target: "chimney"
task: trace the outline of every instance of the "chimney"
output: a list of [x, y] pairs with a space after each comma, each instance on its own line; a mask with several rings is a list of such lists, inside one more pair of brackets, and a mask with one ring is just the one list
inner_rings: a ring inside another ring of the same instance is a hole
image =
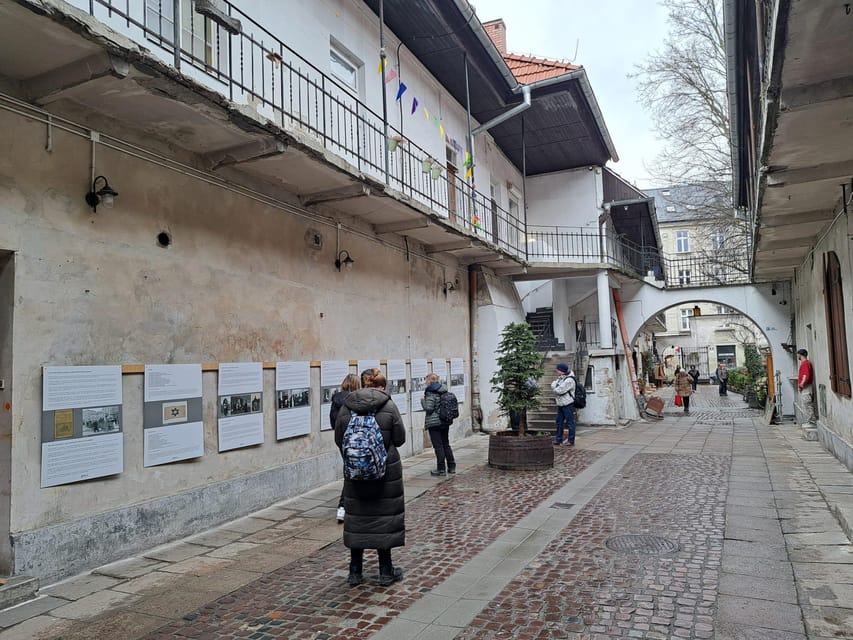
[[506, 40], [506, 27], [504, 21], [501, 19], [497, 19], [482, 24], [492, 41], [502, 55], [507, 53]]

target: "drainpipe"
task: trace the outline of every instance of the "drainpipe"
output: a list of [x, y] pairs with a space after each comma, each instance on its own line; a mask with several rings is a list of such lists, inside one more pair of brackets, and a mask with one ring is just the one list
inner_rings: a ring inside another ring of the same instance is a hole
[[384, 165], [385, 181], [386, 185], [390, 185], [390, 179], [389, 175], [390, 167], [390, 149], [388, 144], [389, 130], [387, 100], [387, 91], [385, 79], [386, 63], [387, 59], [385, 47], [384, 32], [384, 0], [380, 0], [380, 60], [381, 78], [380, 80], [382, 87], [384, 141], [383, 140], [384, 154]]
[[469, 269], [468, 298], [469, 308], [469, 362], [470, 378], [472, 431], [483, 431], [483, 413], [480, 400], [479, 379], [478, 346], [476, 334], [477, 326], [477, 302], [478, 272], [476, 267], [472, 265]]
[[521, 91], [523, 98], [523, 102], [504, 113], [477, 127], [471, 132], [472, 138], [486, 131], [528, 109], [531, 105], [531, 89], [529, 85], [521, 85]]

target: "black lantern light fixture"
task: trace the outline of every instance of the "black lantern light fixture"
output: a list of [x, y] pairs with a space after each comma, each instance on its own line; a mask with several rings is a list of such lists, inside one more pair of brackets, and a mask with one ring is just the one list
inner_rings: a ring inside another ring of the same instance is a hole
[[[114, 191], [110, 186], [105, 176], [101, 175], [94, 178], [90, 192], [86, 194], [85, 199], [88, 205], [92, 207], [93, 212], [97, 213], [97, 206], [100, 205], [109, 208], [113, 207], [115, 197], [118, 196], [118, 192]], [[99, 181], [103, 181], [103, 186], [98, 190]]]
[[338, 271], [342, 271], [342, 268], [351, 269], [353, 264], [354, 264], [354, 260], [346, 250], [341, 250], [338, 255], [335, 261], [335, 265]]
[[701, 309], [699, 305], [698, 304], [693, 307], [693, 316], [696, 317], [700, 317], [701, 315]]

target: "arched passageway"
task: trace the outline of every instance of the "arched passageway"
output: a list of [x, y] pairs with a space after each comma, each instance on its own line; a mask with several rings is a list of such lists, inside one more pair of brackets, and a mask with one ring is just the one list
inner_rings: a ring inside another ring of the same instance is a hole
[[623, 316], [628, 336], [634, 338], [649, 319], [669, 308], [705, 302], [726, 306], [752, 320], [764, 334], [770, 346], [774, 368], [780, 372], [783, 414], [794, 415], [794, 406], [796, 371], [796, 358], [782, 347], [782, 343], [787, 341], [790, 332], [792, 304], [773, 294], [773, 284], [768, 284], [672, 289], [663, 289], [647, 284], [641, 286], [632, 297], [622, 297]]

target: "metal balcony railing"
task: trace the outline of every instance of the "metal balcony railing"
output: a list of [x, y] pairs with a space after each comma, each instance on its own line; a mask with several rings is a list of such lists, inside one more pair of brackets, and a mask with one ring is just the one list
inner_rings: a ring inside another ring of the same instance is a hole
[[727, 251], [721, 251], [674, 257], [670, 255], [662, 257], [666, 288], [704, 287], [744, 284], [751, 282], [748, 257], [744, 251], [731, 250]]
[[[227, 0], [215, 3], [227, 11], [226, 20], [239, 21], [239, 29], [230, 30], [196, 11], [192, 0], [69, 0], [106, 25], [138, 42], [186, 75], [236, 102], [252, 106], [257, 112], [282, 126], [294, 128], [356, 167], [358, 171], [380, 181], [449, 220], [455, 226], [522, 260], [526, 259], [524, 222], [461, 179], [453, 168], [439, 163], [426, 151], [389, 124], [387, 138], [384, 119], [360, 101], [354, 90], [316, 67]], [[402, 140], [389, 155], [386, 167], [386, 148], [392, 139]]]
[[598, 230], [592, 231], [586, 228], [528, 225], [527, 240], [527, 254], [530, 262], [563, 262], [589, 264], [601, 264], [617, 268], [637, 277], [642, 277], [656, 265], [660, 265], [656, 248], [651, 250], [635, 244], [608, 230]]

